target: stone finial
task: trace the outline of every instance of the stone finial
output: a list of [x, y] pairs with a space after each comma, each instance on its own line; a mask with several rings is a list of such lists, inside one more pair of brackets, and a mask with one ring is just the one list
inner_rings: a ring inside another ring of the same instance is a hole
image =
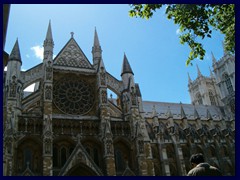
[[70, 32], [71, 36], [72, 39], [74, 35], [74, 32]]

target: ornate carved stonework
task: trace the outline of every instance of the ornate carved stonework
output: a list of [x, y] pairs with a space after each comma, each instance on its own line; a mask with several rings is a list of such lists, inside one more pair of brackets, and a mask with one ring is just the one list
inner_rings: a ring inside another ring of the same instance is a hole
[[55, 105], [56, 105], [58, 109], [67, 114], [80, 115], [86, 114], [87, 113], [92, 109], [94, 102], [95, 98], [94, 97], [93, 89], [86, 81], [82, 80], [74, 80], [64, 79], [56, 82], [54, 85], [53, 101]]
[[45, 99], [48, 100], [52, 100], [52, 87], [53, 86], [50, 85], [46, 86], [45, 91]]
[[12, 82], [10, 84], [10, 92], [9, 97], [16, 97], [17, 84], [16, 80], [16, 76], [13, 76], [12, 78]]
[[56, 60], [54, 64], [56, 65], [72, 67], [86, 68], [90, 69], [92, 68], [91, 64], [90, 64], [81, 50], [73, 38], [65, 48], [58, 58]]

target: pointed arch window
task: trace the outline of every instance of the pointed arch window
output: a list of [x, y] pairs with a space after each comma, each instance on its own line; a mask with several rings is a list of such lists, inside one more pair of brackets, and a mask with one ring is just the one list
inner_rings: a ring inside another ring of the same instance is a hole
[[216, 105], [216, 102], [212, 91], [209, 91], [209, 96], [211, 104], [212, 105]]
[[231, 81], [229, 76], [227, 75], [229, 74], [224, 74], [224, 77], [227, 89], [229, 94], [232, 94], [233, 93], [233, 89]]
[[203, 103], [202, 98], [199, 92], [196, 96], [197, 101], [199, 105], [202, 105]]

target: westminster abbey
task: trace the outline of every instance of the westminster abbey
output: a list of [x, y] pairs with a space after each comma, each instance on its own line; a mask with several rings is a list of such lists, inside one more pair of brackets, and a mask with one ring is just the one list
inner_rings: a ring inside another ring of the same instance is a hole
[[[44, 57], [42, 63], [25, 71], [21, 71], [22, 60], [18, 40], [15, 44], [8, 58], [7, 69], [4, 73], [3, 126], [3, 176], [10, 176], [185, 176], [190, 169], [189, 157], [194, 153], [203, 153], [209, 163], [219, 168], [225, 176], [235, 175], [235, 56], [225, 52], [222, 58], [217, 60], [212, 53], [212, 66], [213, 70], [210, 77], [203, 76], [197, 66], [198, 77], [194, 80], [188, 75], [188, 86], [192, 104], [153, 102], [143, 100], [141, 94], [141, 84], [135, 83], [134, 74], [126, 54], [123, 55], [122, 71], [120, 80], [111, 75], [104, 66], [101, 47], [96, 29], [94, 33], [94, 41], [92, 49], [92, 62], [90, 62], [74, 38], [73, 32], [69, 40], [59, 53], [53, 58], [54, 44], [50, 22], [44, 43]], [[30, 93], [23, 90], [31, 84], [35, 84], [34, 91]], [[108, 89], [116, 94], [118, 98], [109, 98]]]

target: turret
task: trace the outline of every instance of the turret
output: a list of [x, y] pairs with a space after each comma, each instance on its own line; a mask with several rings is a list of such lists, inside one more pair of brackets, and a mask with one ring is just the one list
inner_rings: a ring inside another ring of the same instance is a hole
[[19, 46], [18, 39], [17, 39], [12, 50], [10, 55], [9, 58], [7, 66], [6, 81], [7, 85], [8, 84], [10, 80], [11, 81], [13, 76], [17, 77], [15, 78], [20, 78], [20, 74], [22, 62], [21, 57]]
[[6, 127], [10, 128], [10, 127], [15, 129], [16, 131], [17, 129], [18, 119], [18, 115], [21, 114], [21, 106], [22, 90], [23, 92], [20, 74], [22, 62], [21, 60], [21, 56], [19, 48], [18, 40], [16, 40], [15, 44], [9, 57], [7, 68], [6, 79], [5, 87], [6, 89], [7, 113]]

